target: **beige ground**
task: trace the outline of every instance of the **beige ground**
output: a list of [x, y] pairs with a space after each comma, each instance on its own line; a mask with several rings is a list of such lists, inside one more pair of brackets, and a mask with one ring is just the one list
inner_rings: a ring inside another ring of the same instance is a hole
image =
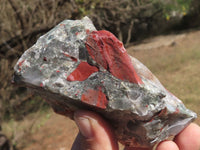
[[[186, 106], [200, 114], [200, 67], [199, 69], [200, 61], [200, 31], [193, 31], [192, 32], [188, 32], [179, 35], [161, 36], [152, 39], [146, 40], [140, 45], [132, 46], [127, 49], [130, 54], [137, 58], [142, 62], [149, 67], [152, 72], [157, 76], [167, 89], [183, 100]], [[8, 123], [4, 124], [3, 128], [10, 136], [21, 135], [20, 137], [15, 137], [16, 144], [19, 146], [21, 145], [25, 146], [22, 150], [69, 150], [78, 131], [74, 122], [69, 119], [62, 116], [56, 114], [51, 111], [46, 111], [48, 112], [34, 114], [27, 117], [26, 121], [20, 122]], [[196, 123], [200, 124], [200, 119], [196, 119]], [[22, 131], [28, 128], [28, 131]], [[23, 128], [19, 128], [20, 125]], [[31, 124], [33, 126], [30, 128]]]

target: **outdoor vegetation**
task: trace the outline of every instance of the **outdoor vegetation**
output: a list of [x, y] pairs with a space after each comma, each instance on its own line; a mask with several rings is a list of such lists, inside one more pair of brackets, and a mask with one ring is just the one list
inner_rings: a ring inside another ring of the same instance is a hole
[[[145, 39], [150, 39], [157, 35], [176, 34], [192, 30], [198, 32], [200, 25], [200, 0], [94, 0], [4, 0], [0, 0], [0, 135], [6, 134], [9, 139], [12, 149], [24, 149], [27, 145], [28, 141], [24, 140], [28, 136], [30, 137], [39, 130], [52, 115], [46, 102], [42, 100], [39, 96], [35, 96], [25, 88], [21, 87], [15, 87], [12, 83], [13, 68], [22, 53], [36, 42], [37, 38], [48, 31], [64, 19], [80, 19], [87, 15], [94, 23], [98, 30], [108, 30], [116, 35], [125, 45], [128, 49], [128, 52], [136, 57], [149, 67], [152, 72], [156, 75], [167, 88], [181, 98], [189, 108], [199, 113], [200, 83], [199, 77], [200, 51], [199, 37], [195, 37], [195, 41], [192, 40], [192, 33], [182, 41], [173, 43], [171, 47], [165, 48], [157, 48], [152, 50], [134, 51], [131, 45], [140, 43]], [[200, 124], [199, 118], [196, 123]]]

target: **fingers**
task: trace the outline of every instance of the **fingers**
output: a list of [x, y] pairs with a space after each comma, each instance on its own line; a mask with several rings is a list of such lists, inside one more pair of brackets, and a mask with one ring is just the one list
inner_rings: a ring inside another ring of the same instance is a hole
[[200, 150], [200, 127], [197, 125], [193, 123], [192, 123], [187, 127], [180, 133], [175, 137], [174, 141], [166, 141], [162, 142], [158, 145], [156, 150], [169, 150], [167, 149], [174, 150]]
[[177, 144], [172, 141], [163, 141], [165, 142], [161, 142], [157, 147], [156, 150], [179, 150], [178, 146], [176, 145]]
[[174, 141], [176, 142], [180, 150], [200, 150], [200, 127], [197, 125], [193, 123], [192, 123], [187, 127], [182, 131], [182, 132], [177, 135]]
[[[109, 126], [101, 117], [96, 114], [91, 113], [93, 112], [83, 111], [79, 111], [74, 114], [74, 119], [80, 131], [72, 147], [72, 150], [86, 150], [88, 149], [93, 150], [97, 150], [101, 149], [106, 150], [118, 150], [118, 145], [116, 140], [114, 137], [110, 127]], [[200, 150], [200, 128], [197, 124], [192, 123], [176, 136], [174, 141], [166, 141], [162, 142], [157, 146], [156, 150]], [[148, 149], [127, 148], [124, 149], [127, 150], [146, 150]]]
[[74, 119], [80, 131], [72, 147], [72, 150], [89, 150], [87, 149], [94, 150], [100, 150], [98, 149], [107, 150], [118, 150], [118, 145], [116, 139], [115, 139], [110, 127], [109, 126], [100, 116], [91, 112], [85, 111], [76, 111], [74, 115]]
[[[177, 144], [172, 141], [163, 141], [165, 142], [161, 142], [157, 147], [156, 150], [179, 150], [178, 146], [176, 145]], [[123, 150], [153, 150], [150, 148], [151, 149], [145, 148], [126, 148]]]
[[125, 147], [124, 150], [151, 150], [151, 148], [131, 148]]

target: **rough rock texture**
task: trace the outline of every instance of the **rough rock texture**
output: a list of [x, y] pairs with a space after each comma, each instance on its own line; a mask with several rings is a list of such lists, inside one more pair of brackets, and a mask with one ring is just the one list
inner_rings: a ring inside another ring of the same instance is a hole
[[36, 43], [24, 53], [15, 66], [15, 74], [13, 79], [14, 83], [32, 88], [36, 93], [40, 93], [53, 108], [58, 113], [67, 116], [71, 116], [76, 109], [86, 109], [100, 113], [104, 118], [108, 120], [115, 130], [115, 134], [120, 142], [127, 146], [134, 147], [150, 147], [172, 135], [176, 135], [192, 121], [196, 118], [196, 114], [186, 108], [180, 100], [164, 88], [155, 76], [140, 62], [136, 59], [128, 55], [123, 45], [114, 35], [107, 31], [97, 31], [89, 19], [86, 17], [81, 20], [66, 20], [62, 22], [50, 31], [38, 39]]

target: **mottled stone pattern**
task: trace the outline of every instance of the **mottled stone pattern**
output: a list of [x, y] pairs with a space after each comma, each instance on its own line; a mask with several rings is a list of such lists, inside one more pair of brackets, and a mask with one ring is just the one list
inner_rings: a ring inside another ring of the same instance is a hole
[[66, 20], [62, 22], [50, 31], [38, 39], [38, 41], [21, 56], [15, 67], [15, 72], [13, 80], [16, 84], [29, 87], [35, 92], [43, 96], [52, 107], [56, 113], [71, 117], [76, 110], [83, 109], [94, 111], [101, 114], [113, 127], [118, 140], [125, 145], [132, 147], [151, 147], [157, 143], [173, 135], [177, 134], [196, 118], [196, 114], [186, 108], [180, 100], [164, 88], [156, 77], [140, 62], [136, 59], [128, 55], [122, 43], [111, 33], [107, 31], [97, 31], [88, 17], [85, 17], [81, 20]]

